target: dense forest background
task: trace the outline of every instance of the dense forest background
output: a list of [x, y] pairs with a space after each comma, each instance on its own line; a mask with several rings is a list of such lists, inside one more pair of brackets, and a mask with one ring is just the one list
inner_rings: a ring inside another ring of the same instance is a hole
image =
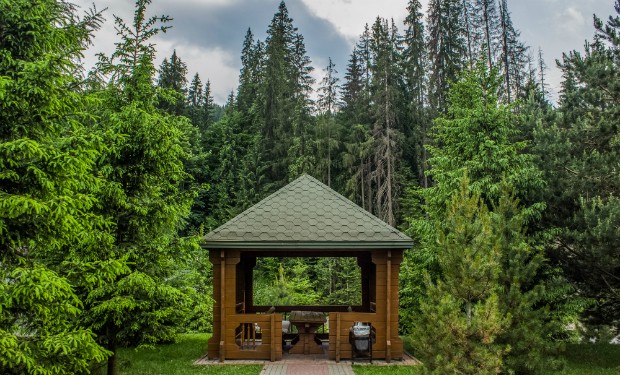
[[[561, 365], [557, 356], [563, 341], [584, 337], [566, 327], [574, 326], [589, 330], [586, 335], [618, 334], [620, 323], [620, 110], [620, 1], [615, 1], [616, 16], [594, 19], [594, 38], [580, 51], [567, 52], [557, 63], [564, 75], [558, 104], [549, 103], [542, 53], [526, 46], [512, 21], [507, 0], [431, 0], [425, 15], [418, 0], [408, 1], [404, 30], [380, 17], [363, 29], [345, 68], [329, 62], [317, 83], [301, 35], [281, 2], [261, 42], [249, 29], [242, 47], [239, 85], [222, 107], [213, 102], [208, 77], [189, 76], [180, 50], [155, 67], [155, 47], [149, 40], [158, 33], [169, 32], [171, 17], [148, 15], [149, 0], [137, 0], [133, 21], [115, 18], [119, 38], [113, 55], [100, 55], [97, 66], [87, 73], [79, 61], [103, 18], [96, 9], [80, 15], [70, 3], [52, 0], [0, 2], [0, 371], [7, 374], [85, 373], [107, 360], [109, 374], [116, 374], [116, 348], [171, 341], [180, 330], [211, 330], [210, 264], [199, 238], [304, 173], [310, 174], [415, 240], [400, 271], [401, 332], [413, 337], [417, 354], [431, 371], [459, 370], [464, 373], [538, 373]], [[271, 304], [354, 303], [359, 296], [359, 276], [353, 259], [265, 259], [256, 266], [257, 298]]]

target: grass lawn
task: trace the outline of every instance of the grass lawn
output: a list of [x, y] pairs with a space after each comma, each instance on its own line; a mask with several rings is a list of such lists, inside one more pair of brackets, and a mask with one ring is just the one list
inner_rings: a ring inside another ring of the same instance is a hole
[[392, 366], [383, 366], [361, 365], [353, 365], [353, 370], [356, 375], [384, 375], [382, 374], [391, 375], [414, 375], [423, 374], [422, 366], [400, 366], [396, 365]]
[[[180, 336], [178, 343], [166, 345], [160, 345], [153, 349], [121, 349], [119, 353], [118, 362], [121, 375], [188, 375], [197, 374], [230, 375], [259, 375], [263, 365], [236, 365], [194, 366], [192, 362], [206, 353], [207, 341], [210, 334], [185, 334]], [[620, 345], [598, 344], [576, 345], [567, 345], [566, 352], [567, 365], [565, 370], [552, 375], [620, 375]], [[355, 375], [417, 375], [422, 374], [421, 366], [417, 367], [405, 366], [381, 366], [353, 365]]]
[[176, 344], [160, 345], [153, 349], [123, 349], [119, 351], [118, 364], [121, 375], [189, 375], [198, 374], [221, 375], [256, 375], [260, 373], [262, 365], [193, 366], [193, 362], [206, 353], [209, 334], [185, 334], [179, 336], [179, 340]]
[[579, 375], [583, 374], [594, 375], [620, 375], [620, 345], [602, 344], [572, 344], [567, 346], [565, 355], [567, 360], [567, 365], [564, 371], [557, 373], [557, 375]]

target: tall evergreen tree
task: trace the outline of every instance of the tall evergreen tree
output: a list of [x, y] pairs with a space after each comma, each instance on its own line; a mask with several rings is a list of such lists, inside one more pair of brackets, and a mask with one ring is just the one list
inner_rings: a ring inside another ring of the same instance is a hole
[[504, 88], [508, 104], [518, 98], [524, 98], [526, 94], [526, 82], [527, 74], [526, 70], [527, 68], [528, 48], [520, 39], [520, 32], [516, 30], [512, 22], [508, 8], [508, 0], [501, 0], [499, 6], [501, 29], [501, 59], [505, 81]]
[[[543, 255], [524, 234], [535, 229], [534, 223], [540, 218], [545, 204], [537, 200], [537, 193], [545, 186], [541, 174], [534, 164], [532, 156], [522, 152], [526, 144], [512, 140], [519, 120], [510, 107], [500, 104], [498, 97], [501, 80], [496, 69], [489, 72], [485, 59], [478, 62], [475, 70], [465, 72], [462, 79], [450, 90], [450, 107], [447, 115], [436, 120], [437, 146], [431, 148], [431, 173], [437, 185], [422, 192], [425, 210], [421, 218], [413, 221], [415, 233], [421, 240], [421, 247], [411, 260], [424, 264], [432, 275], [440, 280], [454, 272], [453, 266], [444, 267], [442, 261], [446, 247], [437, 242], [437, 229], [426, 222], [425, 216], [450, 228], [450, 221], [444, 221], [452, 209], [445, 204], [459, 191], [458, 183], [462, 184], [491, 211], [492, 233], [498, 252], [498, 275], [492, 282], [497, 284], [496, 294], [502, 328], [491, 339], [503, 348], [494, 355], [504, 372], [539, 373], [557, 365], [557, 343], [550, 340], [562, 330], [560, 313], [548, 311], [546, 305], [559, 302], [552, 299], [557, 290], [543, 267]], [[437, 288], [430, 283], [429, 299], [421, 304], [422, 310], [435, 311], [432, 298]], [[476, 366], [472, 356], [461, 358], [458, 351], [453, 361]], [[460, 345], [447, 338], [447, 347], [436, 346], [443, 353], [451, 345]], [[471, 239], [464, 237], [456, 243], [468, 244]], [[404, 275], [415, 283], [416, 273]], [[405, 265], [405, 269], [415, 268], [415, 265]], [[483, 273], [467, 271], [473, 275]], [[477, 245], [465, 245], [477, 249]], [[464, 185], [463, 179], [471, 181]]]
[[292, 115], [288, 112], [296, 106], [293, 101], [296, 97], [291, 90], [293, 86], [290, 80], [293, 69], [290, 65], [292, 53], [291, 49], [297, 29], [292, 25], [292, 20], [288, 15], [288, 11], [284, 2], [281, 2], [277, 12], [274, 16], [267, 32], [268, 36], [266, 42], [265, 56], [266, 60], [263, 90], [264, 90], [264, 122], [262, 131], [263, 137], [264, 158], [269, 161], [268, 178], [270, 186], [269, 191], [281, 187], [288, 181], [288, 153], [290, 146], [290, 135], [292, 131]]
[[[500, 15], [497, 6], [497, 0], [474, 0], [474, 23], [480, 30], [476, 33], [481, 37], [479, 41], [479, 45], [476, 49], [479, 53], [483, 55], [487, 61], [489, 69], [493, 69], [500, 49], [500, 37], [501, 33], [500, 20]], [[477, 60], [480, 55], [473, 57]]]
[[388, 224], [395, 225], [397, 205], [396, 197], [398, 189], [396, 172], [398, 168], [397, 162], [400, 152], [398, 139], [401, 135], [398, 126], [400, 101], [401, 101], [399, 82], [400, 76], [399, 66], [400, 40], [394, 25], [389, 28], [387, 20], [377, 19], [372, 28], [372, 42], [371, 49], [373, 54], [372, 79], [373, 105], [372, 109], [374, 117], [373, 134], [375, 138], [374, 162], [375, 166], [373, 175], [376, 186], [375, 205], [374, 213]]
[[312, 82], [310, 61], [306, 53], [303, 38], [294, 27], [285, 4], [281, 2], [267, 31], [267, 38], [265, 48], [265, 64], [261, 97], [262, 97], [263, 121], [262, 135], [264, 160], [268, 163], [266, 182], [266, 192], [272, 191], [288, 182], [290, 176], [309, 170], [310, 166], [309, 160], [310, 150], [307, 144], [309, 139], [308, 128], [310, 117], [309, 101]]
[[336, 158], [336, 152], [339, 145], [339, 133], [336, 127], [335, 113], [337, 108], [338, 99], [339, 79], [336, 75], [338, 73], [330, 57], [329, 62], [325, 70], [325, 75], [321, 82], [321, 86], [318, 91], [319, 95], [318, 100], [319, 117], [317, 123], [317, 132], [316, 136], [318, 145], [316, 163], [319, 175], [323, 177], [323, 181], [326, 181], [328, 186], [332, 187], [332, 167]]
[[169, 89], [169, 92], [163, 91], [163, 96], [160, 102], [161, 107], [171, 114], [178, 115], [183, 115], [186, 107], [187, 87], [187, 66], [177, 55], [175, 49], [169, 60], [165, 58], [160, 66], [159, 71], [159, 76], [157, 80], [158, 86], [163, 89]]
[[[98, 162], [99, 173], [105, 176], [107, 182], [101, 192], [99, 207], [112, 223], [113, 245], [108, 251], [101, 251], [95, 255], [104, 259], [122, 254], [128, 261], [130, 272], [116, 279], [114, 283], [96, 288], [86, 296], [87, 321], [98, 332], [108, 349], [115, 353], [118, 347], [150, 344], [173, 339], [186, 311], [186, 298], [180, 289], [170, 284], [171, 276], [183, 262], [184, 243], [178, 236], [193, 201], [193, 193], [183, 188], [189, 177], [183, 169], [183, 163], [187, 158], [189, 121], [185, 118], [171, 115], [157, 108], [157, 96], [162, 91], [153, 85], [155, 70], [153, 63], [155, 51], [149, 39], [167, 28], [168, 17], [146, 17], [149, 0], [138, 0], [131, 26], [116, 16], [116, 23], [121, 39], [111, 57], [102, 56], [98, 66], [102, 73], [112, 76], [107, 88], [102, 94], [104, 106], [92, 110], [100, 116], [97, 124], [101, 129], [110, 130], [109, 149]], [[108, 375], [117, 374], [116, 354], [108, 359]]]
[[498, 337], [506, 328], [509, 317], [501, 313], [498, 294], [502, 292], [499, 281], [501, 251], [500, 240], [493, 229], [492, 217], [479, 195], [471, 192], [464, 177], [460, 190], [454, 194], [447, 206], [440, 223], [434, 223], [433, 237], [437, 243], [440, 274], [435, 281], [426, 275], [426, 295], [422, 300], [420, 311], [413, 332], [414, 344], [431, 373], [438, 374], [452, 373], [469, 374], [497, 374], [502, 372], [503, 357], [509, 348], [498, 343]]
[[112, 239], [104, 233], [108, 222], [93, 212], [98, 203], [95, 195], [102, 182], [93, 171], [96, 159], [102, 150], [99, 136], [85, 127], [89, 117], [85, 110], [86, 100], [72, 89], [80, 84], [74, 73], [80, 68], [77, 62], [102, 20], [101, 14], [94, 11], [80, 20], [73, 5], [52, 0], [39, 1], [35, 6], [29, 1], [0, 2], [0, 153], [0, 374], [64, 374], [87, 373], [93, 363], [104, 361], [111, 354], [98, 345], [91, 330], [78, 325], [84, 307], [75, 289], [84, 285], [71, 278], [69, 273], [77, 269], [90, 270], [81, 274], [93, 283], [105, 284], [124, 269], [119, 262], [100, 262], [79, 255], [106, 247]]
[[618, 253], [620, 217], [620, 177], [617, 166], [620, 159], [618, 105], [620, 97], [620, 88], [618, 78], [620, 74], [620, 1], [615, 1], [616, 15], [612, 16], [605, 22], [597, 17], [593, 18], [596, 31], [594, 43], [587, 43], [584, 53], [574, 51], [564, 55], [559, 65], [563, 72], [564, 78], [559, 106], [559, 114], [554, 125], [536, 132], [540, 160], [550, 187], [545, 197], [550, 207], [544, 221], [560, 230], [551, 252], [553, 259], [561, 266], [583, 296], [595, 302], [586, 314], [587, 321], [593, 324], [605, 324], [620, 329], [620, 258]]
[[429, 101], [431, 109], [436, 113], [443, 113], [447, 108], [447, 94], [450, 82], [456, 81], [458, 74], [465, 65], [464, 57], [467, 51], [463, 18], [464, 12], [462, 0], [430, 0], [428, 14], [429, 52], [430, 72], [429, 83]]
[[293, 40], [292, 61], [292, 74], [289, 81], [293, 84], [292, 90], [294, 101], [294, 108], [292, 120], [292, 143], [288, 149], [289, 177], [290, 181], [302, 174], [311, 171], [314, 163], [310, 131], [313, 120], [311, 116], [311, 109], [314, 103], [310, 97], [313, 89], [314, 79], [311, 74], [314, 69], [310, 64], [311, 62], [306, 52], [303, 35], [296, 33]]
[[413, 171], [418, 178], [418, 182], [421, 186], [428, 187], [429, 182], [425, 172], [426, 168], [427, 156], [426, 150], [428, 126], [428, 118], [426, 109], [427, 99], [427, 79], [426, 75], [427, 59], [425, 44], [425, 34], [421, 4], [418, 0], [411, 0], [407, 8], [408, 14], [405, 20], [406, 30], [404, 38], [403, 62], [406, 88], [406, 100], [408, 104], [408, 115], [404, 129], [404, 134], [406, 138], [404, 154], [405, 158], [409, 163]]

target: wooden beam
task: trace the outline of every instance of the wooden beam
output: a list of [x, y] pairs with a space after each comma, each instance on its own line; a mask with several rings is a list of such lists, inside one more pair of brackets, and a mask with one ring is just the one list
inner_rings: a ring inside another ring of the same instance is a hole
[[386, 357], [385, 359], [387, 363], [391, 363], [391, 309], [392, 295], [391, 280], [392, 282], [391, 267], [392, 264], [391, 259], [391, 249], [387, 255], [387, 270], [386, 274], [387, 278], [386, 283], [387, 290], [386, 297]]
[[[273, 363], [276, 359], [275, 351], [276, 351], [275, 333], [276, 331], [275, 318], [275, 314], [270, 314], [271, 316], [270, 320], [271, 340], [270, 346], [271, 348], [270, 359]], [[279, 344], [281, 343], [276, 343]]]
[[341, 322], [340, 324], [341, 314], [337, 312], [336, 317], [337, 315], [336, 324], [336, 362], [339, 363], [340, 361], [341, 338]]
[[225, 280], [226, 274], [225, 270], [226, 266], [226, 257], [225, 252], [223, 249], [220, 253], [220, 318], [221, 325], [220, 332], [220, 346], [219, 361], [224, 363], [225, 357], [225, 352], [226, 320], [225, 303], [226, 289]]

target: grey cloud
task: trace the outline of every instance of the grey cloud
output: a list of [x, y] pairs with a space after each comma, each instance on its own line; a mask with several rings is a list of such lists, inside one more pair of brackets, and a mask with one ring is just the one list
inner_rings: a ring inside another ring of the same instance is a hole
[[[266, 36], [266, 31], [278, 7], [279, 1], [273, 0], [239, 0], [224, 4], [187, 3], [177, 4], [162, 2], [155, 2], [153, 10], [158, 14], [162, 13], [167, 14], [174, 18], [172, 24], [173, 28], [167, 32], [166, 39], [178, 40], [181, 44], [207, 49], [221, 48], [237, 57], [236, 62], [240, 65], [239, 59], [243, 42], [247, 29], [251, 28], [256, 38], [264, 40]], [[315, 69], [319, 70], [324, 67], [316, 64], [327, 61], [328, 56], [332, 58], [342, 71], [352, 47], [345, 37], [329, 22], [316, 16], [299, 0], [285, 2], [294, 24], [304, 37], [307, 51], [313, 62]], [[177, 52], [183, 60], [183, 52], [180, 48]]]

